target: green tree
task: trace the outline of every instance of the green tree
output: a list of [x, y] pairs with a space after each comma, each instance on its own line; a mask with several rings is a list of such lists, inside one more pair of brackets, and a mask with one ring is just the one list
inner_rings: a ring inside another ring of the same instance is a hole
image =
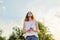
[[53, 36], [51, 35], [53, 34], [48, 34], [48, 31], [46, 27], [40, 22], [38, 22], [38, 26], [39, 26], [40, 33], [38, 33], [39, 37], [39, 40], [54, 40]]
[[13, 32], [10, 36], [8, 40], [16, 40], [15, 33]]
[[2, 30], [0, 30], [0, 40], [6, 40], [6, 38], [4, 37], [2, 37]]
[[13, 32], [11, 36], [10, 36], [8, 40], [24, 40], [23, 34], [19, 27], [13, 27]]
[[[48, 31], [50, 30], [46, 30], [48, 29], [40, 22], [38, 22], [39, 31], [41, 32], [38, 32], [39, 40], [54, 40], [53, 36], [51, 35], [53, 34], [49, 34]], [[9, 39], [12, 40], [25, 40], [23, 36], [23, 34], [22, 30], [19, 29], [21, 28], [15, 27], [17, 28], [14, 27], [13, 29], [14, 31], [12, 35], [11, 35]]]

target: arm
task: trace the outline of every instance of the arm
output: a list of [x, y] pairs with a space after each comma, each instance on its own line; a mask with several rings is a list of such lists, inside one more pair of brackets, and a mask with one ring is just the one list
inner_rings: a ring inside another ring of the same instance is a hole
[[26, 33], [25, 24], [25, 20], [23, 24], [23, 30], [22, 28], [23, 33]]
[[36, 21], [35, 20], [36, 30], [33, 31], [38, 32], [39, 31], [38, 22]]

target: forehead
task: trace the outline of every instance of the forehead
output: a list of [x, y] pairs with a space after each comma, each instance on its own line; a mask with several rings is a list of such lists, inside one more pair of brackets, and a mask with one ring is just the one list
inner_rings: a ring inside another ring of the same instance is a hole
[[28, 14], [32, 14], [32, 12], [28, 12]]

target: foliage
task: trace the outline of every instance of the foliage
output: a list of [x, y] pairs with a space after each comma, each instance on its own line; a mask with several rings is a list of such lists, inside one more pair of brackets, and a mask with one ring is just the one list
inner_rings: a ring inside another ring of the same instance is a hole
[[2, 30], [0, 30], [0, 36], [0, 40], [6, 40], [4, 36], [3, 38], [1, 35], [2, 35]]
[[21, 30], [19, 30], [21, 29], [17, 27], [13, 27], [13, 31], [14, 30], [12, 34], [9, 38], [8, 40], [24, 40], [24, 37], [21, 35], [23, 35]]
[[[54, 40], [53, 36], [51, 35], [53, 34], [48, 34], [48, 31], [46, 27], [40, 22], [38, 22], [39, 32], [38, 31], [39, 40]], [[20, 30], [21, 29], [17, 27], [17, 28], [14, 27], [13, 29], [14, 31], [12, 35], [10, 36], [9, 40], [25, 40], [23, 36], [23, 32]]]
[[51, 35], [53, 34], [48, 34], [48, 31], [46, 27], [40, 22], [38, 22], [38, 26], [39, 26], [40, 33], [38, 33], [39, 39], [40, 40], [54, 40], [53, 36]]

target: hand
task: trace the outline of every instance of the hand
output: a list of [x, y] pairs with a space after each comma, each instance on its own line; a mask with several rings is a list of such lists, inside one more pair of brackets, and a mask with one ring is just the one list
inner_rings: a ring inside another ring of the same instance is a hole
[[30, 32], [32, 30], [28, 29], [30, 30], [26, 30], [26, 32]]
[[30, 29], [26, 31], [29, 32], [33, 31], [33, 28], [30, 28]]
[[30, 30], [33, 31], [33, 29], [34, 28], [30, 27]]

